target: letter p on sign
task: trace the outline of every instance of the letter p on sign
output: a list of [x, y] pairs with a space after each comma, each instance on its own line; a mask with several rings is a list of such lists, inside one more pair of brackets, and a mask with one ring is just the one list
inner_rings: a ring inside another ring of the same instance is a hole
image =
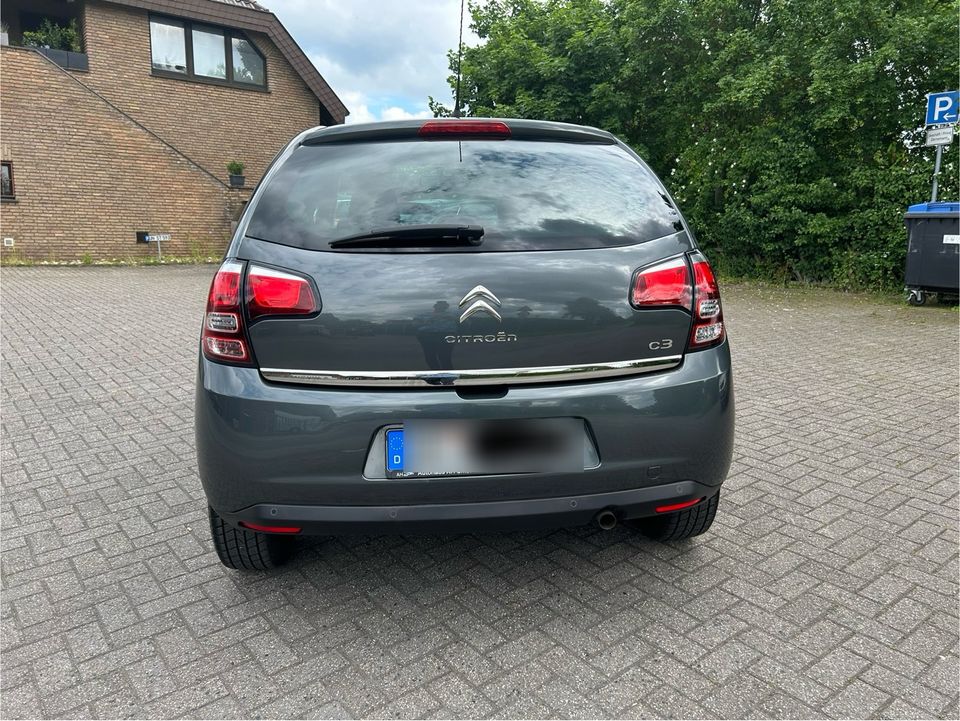
[[926, 125], [956, 124], [958, 120], [958, 109], [960, 109], [960, 91], [943, 92], [927, 95]]

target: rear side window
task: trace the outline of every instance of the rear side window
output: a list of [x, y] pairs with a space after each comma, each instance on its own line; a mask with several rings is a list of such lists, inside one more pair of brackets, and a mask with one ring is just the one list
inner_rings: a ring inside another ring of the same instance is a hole
[[634, 244], [681, 231], [680, 216], [651, 172], [618, 146], [518, 140], [415, 141], [329, 144], [298, 147], [272, 177], [257, 203], [247, 228], [247, 236], [301, 248], [327, 250], [331, 241], [376, 230], [405, 225], [482, 225], [484, 230], [483, 242], [475, 252], [590, 248]]

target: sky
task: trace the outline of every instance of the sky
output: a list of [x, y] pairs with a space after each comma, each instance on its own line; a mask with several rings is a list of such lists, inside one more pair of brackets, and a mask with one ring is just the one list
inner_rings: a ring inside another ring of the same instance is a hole
[[[452, 94], [446, 79], [449, 74], [446, 52], [457, 44], [461, 0], [261, 0], [278, 17], [350, 111], [346, 123], [431, 116], [426, 102], [429, 95], [452, 107]], [[464, 43], [471, 46], [479, 41], [468, 30], [469, 18], [468, 12], [464, 20]]]

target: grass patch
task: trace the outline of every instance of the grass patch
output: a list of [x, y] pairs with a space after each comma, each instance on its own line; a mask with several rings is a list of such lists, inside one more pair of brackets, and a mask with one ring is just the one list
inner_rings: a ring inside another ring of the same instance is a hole
[[0, 267], [104, 267], [135, 266], [199, 265], [216, 264], [222, 262], [222, 255], [207, 255], [165, 256], [161, 259], [151, 256], [123, 258], [94, 259], [87, 253], [79, 259], [65, 260], [38, 260], [20, 257], [6, 256], [0, 259]]
[[718, 274], [717, 278], [722, 294], [724, 286], [742, 286], [761, 290], [774, 291], [779, 290], [795, 292], [799, 291], [818, 292], [830, 292], [853, 297], [867, 297], [885, 302], [902, 303], [905, 299], [905, 293], [888, 290], [844, 288], [827, 282], [808, 282], [785, 279], [772, 280], [768, 279], [759, 279], [755, 277]]

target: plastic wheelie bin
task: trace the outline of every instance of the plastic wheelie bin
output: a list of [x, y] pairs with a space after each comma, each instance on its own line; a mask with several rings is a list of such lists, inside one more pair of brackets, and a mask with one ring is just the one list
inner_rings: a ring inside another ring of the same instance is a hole
[[960, 292], [960, 202], [927, 202], [909, 206], [904, 218], [908, 234], [908, 248], [905, 271], [905, 283], [908, 302], [912, 305], [923, 305], [931, 292], [941, 296], [957, 296]]

